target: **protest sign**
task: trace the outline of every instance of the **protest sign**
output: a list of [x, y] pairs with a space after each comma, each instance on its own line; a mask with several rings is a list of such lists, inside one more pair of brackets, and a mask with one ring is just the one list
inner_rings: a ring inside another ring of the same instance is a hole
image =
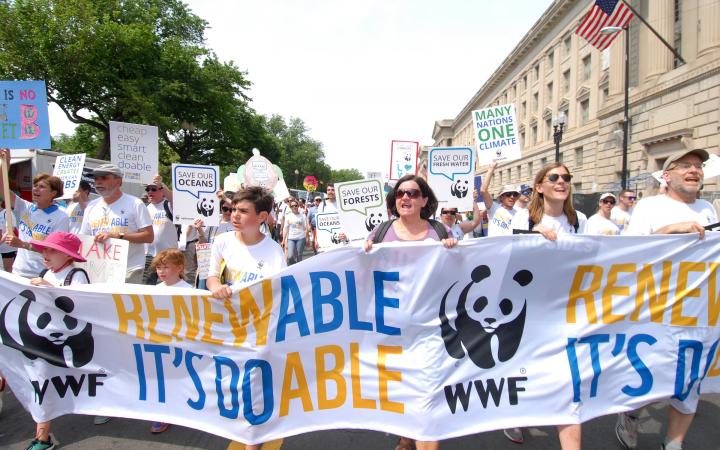
[[[52, 288], [31, 286], [28, 281], [12, 274], [0, 273], [0, 368], [16, 396], [38, 423], [69, 413], [109, 415], [179, 424], [247, 443], [257, 443], [316, 430], [363, 428], [424, 440], [439, 440], [497, 429], [579, 423], [604, 415], [633, 410], [672, 396], [688, 402], [698, 393], [720, 392], [719, 311], [717, 292], [719, 234], [711, 233], [700, 243], [695, 235], [637, 237], [563, 236], [552, 242], [540, 236], [504, 236], [465, 241], [450, 251], [437, 242], [377, 244], [369, 254], [351, 245], [293, 265], [273, 277], [240, 287], [225, 301], [210, 298], [208, 291], [127, 284]], [[54, 303], [60, 296], [72, 312], [61, 312]], [[42, 315], [47, 326], [34, 326]], [[67, 329], [68, 315], [75, 327]]]
[[236, 192], [241, 189], [241, 185], [236, 173], [230, 173], [224, 178], [223, 183], [223, 191], [230, 192]]
[[127, 260], [129, 248], [129, 241], [118, 239], [109, 239], [103, 242], [95, 242], [94, 237], [80, 234], [81, 246], [80, 253], [87, 261], [84, 263], [75, 263], [75, 266], [82, 268], [87, 272], [91, 282], [96, 283], [124, 284], [127, 270]]
[[253, 148], [253, 156], [243, 165], [237, 171], [238, 178], [243, 180], [245, 186], [260, 186], [272, 191], [278, 182], [279, 178], [276, 168], [269, 160], [260, 154], [259, 150]]
[[219, 168], [215, 166], [194, 165], [186, 164], [172, 164], [173, 206], [173, 223], [183, 225], [192, 225], [196, 219], [201, 219], [205, 226], [218, 226], [220, 221], [220, 203], [216, 194], [219, 189]]
[[19, 148], [26, 149], [30, 148], [49, 149], [51, 145], [45, 81], [0, 81], [0, 148]]
[[81, 154], [61, 155], [57, 156], [53, 171], [53, 175], [61, 179], [63, 183], [63, 196], [60, 198], [71, 198], [78, 188], [82, 178], [86, 154]]
[[339, 234], [344, 232], [340, 218], [339, 212], [329, 212], [316, 214], [316, 238], [320, 249], [329, 249], [338, 246], [341, 242]]
[[339, 214], [343, 229], [348, 239], [353, 240], [365, 239], [375, 227], [388, 219], [382, 182], [376, 179], [371, 180], [363, 180], [340, 183], [335, 184]]
[[196, 243], [197, 267], [197, 276], [199, 280], [207, 280], [210, 266], [211, 247], [211, 243]]
[[517, 124], [514, 105], [509, 104], [491, 107], [480, 110], [472, 111], [472, 120], [475, 132], [475, 140], [479, 165], [487, 165], [493, 160], [500, 162], [521, 159], [521, 151], [519, 139], [517, 132]]
[[475, 163], [473, 151], [470, 147], [437, 147], [430, 150], [428, 157], [428, 183], [437, 197], [439, 208], [456, 208], [460, 211], [473, 211], [473, 182]]
[[144, 184], [151, 184], [154, 176], [158, 173], [158, 128], [154, 126], [119, 122], [109, 121], [111, 162], [119, 167], [124, 172], [124, 182]]
[[287, 186], [283, 179], [278, 179], [273, 189], [272, 188], [273, 195], [275, 202], [281, 201], [291, 196]]
[[417, 166], [419, 143], [412, 141], [405, 141], [393, 140], [391, 144], [390, 173], [389, 180], [396, 180], [408, 174], [417, 174]]

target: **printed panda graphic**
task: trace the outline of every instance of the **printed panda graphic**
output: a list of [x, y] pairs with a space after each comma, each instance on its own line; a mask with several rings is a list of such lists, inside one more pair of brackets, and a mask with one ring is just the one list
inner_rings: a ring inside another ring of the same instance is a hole
[[[34, 293], [29, 290], [23, 290], [5, 306], [0, 314], [0, 338], [4, 345], [19, 350], [28, 358], [32, 360], [40, 358], [55, 366], [69, 368], [80, 368], [92, 360], [94, 352], [94, 343], [91, 324], [79, 320], [70, 315], [75, 307], [74, 301], [66, 296], [56, 297], [53, 302], [55, 308], [45, 308], [38, 306]], [[14, 331], [15, 327], [10, 328], [8, 321], [17, 321], [17, 332]]]
[[450, 190], [452, 195], [458, 198], [462, 198], [466, 197], [469, 189], [469, 181], [467, 180], [458, 179], [451, 185]]
[[[441, 301], [439, 315], [441, 322], [441, 332], [448, 354], [457, 359], [463, 359], [466, 351], [473, 364], [486, 370], [493, 367], [498, 363], [507, 361], [514, 356], [520, 344], [524, 328], [526, 313], [526, 299], [527, 287], [533, 280], [533, 274], [527, 270], [520, 270], [516, 272], [507, 286], [503, 286], [501, 298], [490, 299], [483, 294], [483, 281], [491, 276], [490, 267], [481, 264], [472, 271], [470, 281], [459, 294], [457, 305], [457, 316], [454, 329], [446, 314], [446, 302], [457, 281], [448, 288]], [[497, 354], [494, 354], [493, 348], [497, 348]], [[491, 344], [496, 340], [496, 345]]]
[[212, 216], [215, 207], [214, 205], [215, 199], [211, 198], [206, 198], [204, 197], [199, 200], [197, 204], [197, 212], [205, 217]]
[[383, 216], [384, 215], [380, 212], [376, 213], [370, 213], [365, 222], [365, 225], [368, 232], [372, 231], [375, 227], [384, 221]]
[[333, 244], [337, 244], [341, 243], [341, 240], [338, 232], [333, 232], [331, 237], [331, 241]]

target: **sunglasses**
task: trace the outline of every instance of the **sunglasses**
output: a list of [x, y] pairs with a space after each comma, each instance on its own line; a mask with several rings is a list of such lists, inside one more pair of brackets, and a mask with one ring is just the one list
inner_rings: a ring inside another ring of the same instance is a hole
[[320, 203], [322, 201], [320, 199], [316, 199], [314, 200], [316, 203]]
[[627, 196], [625, 197], [627, 200], [634, 201], [635, 201], [637, 197], [635, 196]]
[[519, 198], [520, 194], [517, 192], [510, 192], [508, 193], [504, 193], [503, 196], [515, 198]]
[[617, 202], [613, 199], [604, 199], [600, 201], [605, 204], [613, 204], [613, 205]]
[[457, 213], [457, 211], [452, 211], [442, 210], [441, 213], [441, 215], [456, 215]]
[[410, 199], [416, 199], [421, 196], [421, 191], [418, 189], [410, 188], [412, 189], [405, 189], [407, 190], [399, 189], [396, 192], [396, 198], [402, 199], [406, 194]]
[[290, 207], [293, 208], [298, 207], [298, 205], [296, 204], [291, 204]]
[[160, 190], [159, 188], [155, 187], [154, 187], [149, 186], [145, 188], [145, 192], [156, 192]]
[[551, 174], [547, 176], [547, 180], [552, 183], [556, 183], [561, 177], [563, 181], [567, 183], [571, 181], [572, 177], [572, 175], [568, 174], [561, 174], [563, 175], [557, 174]]
[[231, 212], [232, 210], [232, 208], [230, 207], [225, 207], [225, 206], [221, 208], [223, 212]]

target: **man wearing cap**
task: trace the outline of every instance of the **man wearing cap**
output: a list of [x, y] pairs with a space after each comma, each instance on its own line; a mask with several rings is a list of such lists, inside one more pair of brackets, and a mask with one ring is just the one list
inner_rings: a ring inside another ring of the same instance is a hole
[[619, 202], [611, 211], [611, 215], [610, 219], [618, 226], [621, 232], [624, 232], [627, 228], [629, 224], [637, 196], [637, 195], [634, 191], [627, 189], [623, 189], [619, 194]]
[[620, 235], [620, 228], [610, 218], [612, 209], [616, 203], [616, 198], [614, 194], [610, 193], [605, 193], [600, 196], [598, 211], [587, 220], [585, 234], [594, 235]]
[[525, 184], [521, 184], [518, 189], [520, 196], [516, 202], [514, 206], [514, 210], [524, 210], [528, 207], [530, 200], [530, 196], [532, 193], [532, 189], [529, 185]]
[[517, 211], [514, 208], [516, 202], [520, 195], [516, 186], [508, 185], [504, 186], [497, 197], [497, 202], [493, 201], [492, 197], [488, 191], [497, 163], [494, 159], [489, 165], [486, 175], [482, 180], [481, 191], [484, 203], [488, 212], [488, 236], [513, 235], [512, 220]]
[[90, 202], [85, 211], [80, 233], [94, 236], [96, 242], [103, 242], [110, 238], [127, 240], [129, 244], [127, 267], [126, 283], [142, 284], [142, 280], [145, 260], [144, 244], [150, 244], [154, 238], [151, 218], [146, 207], [140, 199], [122, 192], [123, 173], [120, 168], [113, 164], [105, 164], [95, 168], [92, 174], [95, 181], [95, 190], [101, 197]]
[[[698, 149], [681, 151], [670, 156], [663, 165], [663, 178], [667, 184], [667, 192], [641, 200], [635, 208], [626, 234], [635, 235], [697, 233], [702, 240], [705, 232], [704, 226], [717, 223], [717, 215], [711, 203], [696, 197], [703, 183], [703, 166], [710, 156], [705, 150]], [[695, 388], [689, 390], [689, 395], [684, 401], [674, 398], [670, 399], [666, 437], [662, 449], [667, 450], [680, 450], [685, 436], [692, 422], [699, 398]], [[632, 449], [637, 445], [638, 411], [619, 414], [615, 433], [623, 446]]]
[[143, 277], [143, 284], [153, 285], [157, 284], [158, 280], [156, 271], [150, 268], [152, 260], [159, 252], [166, 249], [178, 247], [178, 234], [176, 226], [173, 224], [172, 209], [172, 192], [165, 185], [158, 174], [153, 178], [153, 182], [145, 187], [145, 191], [148, 197], [147, 209], [152, 221], [153, 235], [153, 241], [145, 246], [145, 263]]

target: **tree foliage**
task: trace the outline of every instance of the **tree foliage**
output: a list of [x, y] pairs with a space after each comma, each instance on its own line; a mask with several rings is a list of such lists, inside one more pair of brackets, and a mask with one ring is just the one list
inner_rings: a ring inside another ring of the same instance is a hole
[[333, 182], [337, 183], [342, 182], [360, 180], [365, 178], [358, 169], [352, 168], [354, 169], [333, 169], [331, 176]]

